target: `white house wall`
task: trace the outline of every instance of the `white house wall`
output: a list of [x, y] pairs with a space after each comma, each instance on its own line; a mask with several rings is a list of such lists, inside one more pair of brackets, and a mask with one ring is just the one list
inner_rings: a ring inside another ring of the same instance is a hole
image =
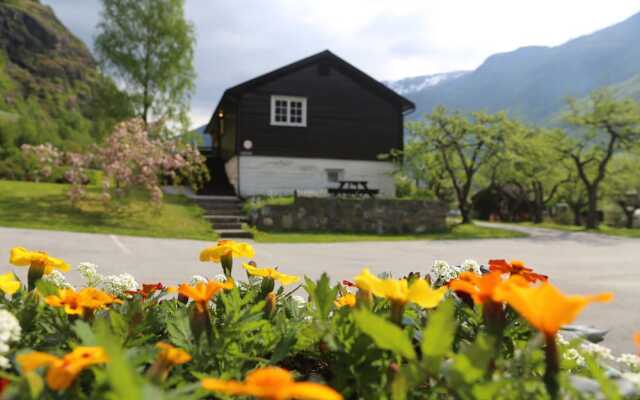
[[342, 180], [354, 180], [367, 181], [369, 189], [379, 189], [379, 197], [393, 197], [395, 193], [395, 184], [392, 176], [393, 166], [392, 162], [326, 159], [275, 157], [240, 155], [239, 160], [235, 157], [228, 161], [226, 169], [231, 182], [240, 196], [247, 197], [258, 195], [282, 195], [291, 194], [296, 191], [301, 194], [314, 195], [327, 195], [327, 188], [338, 186], [327, 181], [327, 170], [344, 170]]

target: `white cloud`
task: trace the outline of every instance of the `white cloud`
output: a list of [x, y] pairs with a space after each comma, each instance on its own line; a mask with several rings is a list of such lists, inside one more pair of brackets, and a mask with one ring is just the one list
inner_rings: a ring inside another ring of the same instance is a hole
[[[192, 105], [192, 118], [195, 124], [205, 123], [225, 88], [319, 51], [329, 49], [378, 79], [393, 79], [424, 74], [474, 68], [490, 55], [530, 45], [558, 45], [572, 38], [595, 31], [625, 19], [640, 10], [638, 0], [611, 0], [607, 1], [561, 0], [514, 1], [500, 0], [273, 0], [214, 1], [208, 0], [186, 0], [187, 17], [195, 23], [198, 37], [195, 65], [198, 75], [197, 88]], [[91, 41], [99, 11], [99, 0], [42, 0], [52, 6], [62, 21], [85, 41]]]

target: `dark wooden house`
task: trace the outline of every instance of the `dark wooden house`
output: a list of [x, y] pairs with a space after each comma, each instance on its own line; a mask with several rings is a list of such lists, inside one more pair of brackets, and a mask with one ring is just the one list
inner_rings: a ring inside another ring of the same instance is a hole
[[214, 178], [209, 192], [220, 192], [228, 183], [240, 197], [289, 194], [295, 190], [301, 193], [325, 193], [340, 180], [356, 180], [367, 181], [370, 188], [379, 190], [382, 196], [389, 197], [394, 196], [394, 183], [390, 173], [393, 168], [390, 162], [378, 160], [378, 155], [403, 147], [403, 117], [415, 108], [413, 103], [329, 51], [324, 51], [227, 89], [224, 93], [206, 128], [206, 132], [213, 137], [213, 151], [208, 159]]

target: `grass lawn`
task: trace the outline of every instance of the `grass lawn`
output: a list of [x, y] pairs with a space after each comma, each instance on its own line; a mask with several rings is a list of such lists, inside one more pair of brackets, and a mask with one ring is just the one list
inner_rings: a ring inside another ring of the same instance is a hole
[[37, 183], [0, 180], [0, 226], [9, 227], [28, 228], [141, 236], [189, 239], [216, 240], [216, 235], [209, 224], [201, 217], [202, 213], [201, 209], [183, 196], [165, 196], [163, 205], [156, 210], [143, 195], [131, 196], [125, 201], [113, 202], [106, 207], [100, 200], [100, 189], [96, 186], [89, 186], [89, 196], [74, 208], [65, 196], [69, 185], [61, 184]]
[[602, 225], [596, 230], [587, 230], [584, 226], [568, 225], [564, 225], [551, 222], [544, 222], [539, 224], [535, 224], [530, 222], [523, 222], [518, 224], [520, 225], [552, 229], [570, 232], [590, 232], [608, 235], [635, 238], [640, 238], [640, 228], [629, 229], [623, 228], [613, 227]]
[[449, 230], [445, 232], [403, 235], [399, 234], [378, 235], [374, 234], [340, 233], [311, 233], [266, 232], [253, 230], [255, 241], [265, 243], [322, 243], [345, 242], [374, 241], [393, 241], [416, 240], [446, 240], [469, 239], [510, 238], [526, 237], [528, 235], [521, 233], [502, 229], [492, 228], [487, 228], [474, 225], [470, 225], [452, 224]]

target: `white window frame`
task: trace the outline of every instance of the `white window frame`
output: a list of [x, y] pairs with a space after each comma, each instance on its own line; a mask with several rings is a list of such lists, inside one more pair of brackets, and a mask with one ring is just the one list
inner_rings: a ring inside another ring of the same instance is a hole
[[[271, 97], [271, 103], [270, 124], [274, 126], [282, 126], [303, 127], [307, 127], [307, 98], [303, 97], [295, 96], [273, 95]], [[300, 102], [302, 105], [301, 122], [291, 122], [291, 102]], [[286, 121], [276, 121], [276, 101], [282, 101], [286, 102]]]
[[[330, 169], [325, 169], [326, 178], [328, 183], [332, 184], [337, 183], [339, 183], [339, 181], [344, 180], [345, 170], [336, 168], [332, 168]], [[338, 178], [334, 181], [330, 180], [329, 177], [330, 173], [336, 173]]]

